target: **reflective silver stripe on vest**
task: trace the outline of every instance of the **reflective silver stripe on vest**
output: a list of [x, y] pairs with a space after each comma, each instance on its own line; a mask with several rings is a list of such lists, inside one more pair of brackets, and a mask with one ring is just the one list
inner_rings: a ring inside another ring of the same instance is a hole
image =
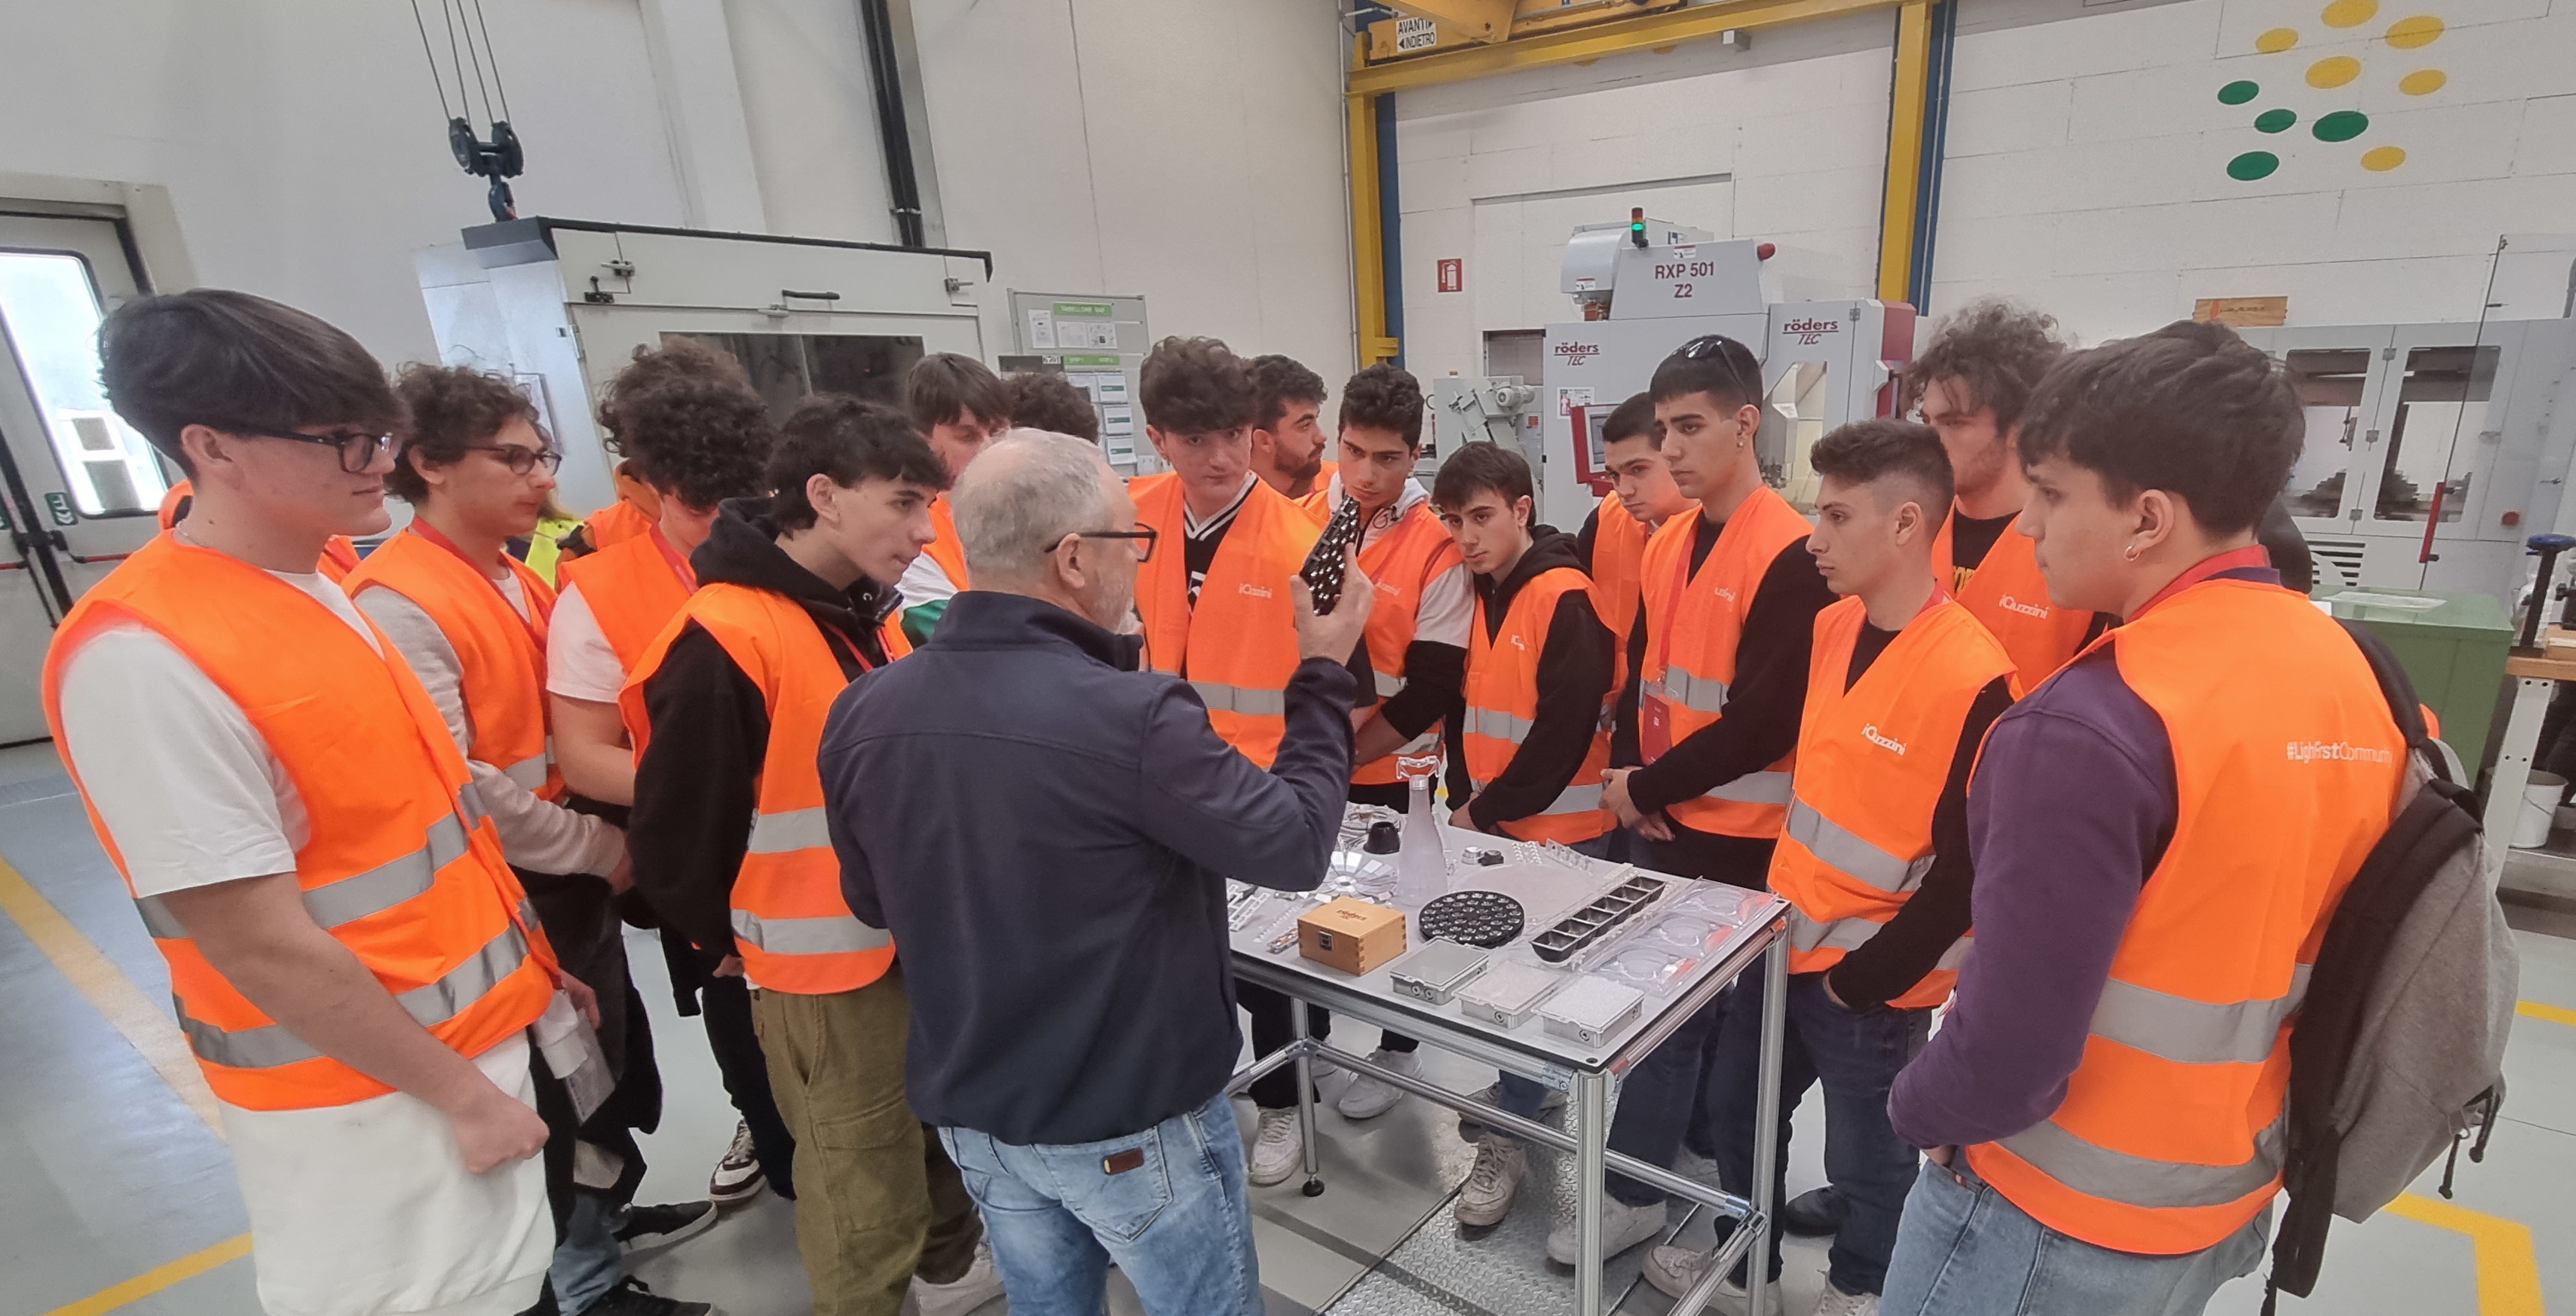
[[1521, 718], [1505, 710], [1471, 706], [1465, 713], [1465, 730], [1469, 733], [1508, 741], [1516, 745], [1522, 743], [1534, 725], [1533, 720]]
[[[1570, 784], [1539, 816], [1543, 816], [1601, 809], [1603, 786], [1595, 782], [1588, 784]], [[1471, 788], [1476, 791], [1484, 790], [1490, 783], [1483, 781], [1471, 781]]]
[[1934, 861], [1930, 855], [1910, 860], [1901, 858], [1839, 825], [1802, 799], [1793, 797], [1790, 802], [1784, 830], [1825, 863], [1880, 890], [1892, 893], [1908, 892], [1917, 886]]
[[470, 828], [490, 816], [489, 811], [482, 801], [478, 790], [470, 781], [458, 787], [458, 806], [465, 825]]
[[2266, 1187], [2278, 1175], [2284, 1156], [2286, 1115], [2256, 1135], [2253, 1158], [2232, 1166], [2160, 1161], [2106, 1148], [2083, 1139], [2052, 1120], [2001, 1140], [1999, 1144], [2062, 1184], [2086, 1195], [2142, 1208], [2190, 1208], [2229, 1204]]
[[752, 854], [775, 854], [831, 845], [825, 809], [820, 806], [781, 812], [755, 814], [747, 849]]
[[[513, 923], [441, 979], [395, 995], [395, 999], [415, 1021], [428, 1029], [449, 1021], [477, 1002], [525, 962], [528, 946], [519, 928]], [[277, 1023], [229, 1031], [190, 1017], [178, 1003], [178, 1022], [196, 1055], [208, 1062], [238, 1068], [270, 1068], [318, 1058], [322, 1053]]]
[[[1885, 924], [1854, 916], [1821, 923], [1792, 904], [1789, 913], [1789, 934], [1793, 948], [1804, 952], [1823, 947], [1852, 952], [1869, 942]], [[1946, 949], [1934, 966], [1936, 970], [1958, 970], [1973, 949], [1973, 935], [1960, 937]]]
[[2106, 985], [2090, 1027], [2092, 1033], [2174, 1062], [2187, 1064], [2258, 1063], [2272, 1055], [2282, 1026], [2301, 1006], [2309, 981], [2312, 966], [2301, 964], [2295, 967], [2289, 992], [2281, 998], [2218, 1004], [2189, 999], [2112, 978]]
[[1791, 773], [1766, 771], [1744, 775], [1705, 793], [1701, 798], [1745, 803], [1786, 805], [1792, 798]]
[[546, 781], [550, 762], [548, 754], [540, 754], [509, 765], [501, 769], [503, 775], [522, 788], [532, 791], [542, 788]]
[[731, 910], [731, 924], [738, 939], [775, 955], [816, 955], [868, 951], [892, 945], [888, 932], [867, 926], [849, 914], [793, 918], [764, 918], [747, 910]]
[[[467, 852], [467, 834], [463, 823], [453, 815], [441, 817], [428, 828], [423, 848], [363, 871], [302, 892], [301, 899], [317, 925], [328, 930], [392, 907], [432, 889], [438, 869]], [[156, 938], [185, 939], [189, 933], [158, 897], [144, 897], [135, 902], [149, 933]]]
[[1698, 711], [1714, 714], [1722, 713], [1729, 691], [1728, 683], [1699, 676], [1677, 665], [1668, 665], [1662, 685], [1666, 697], [1671, 701]]
[[1380, 698], [1390, 698], [1401, 692], [1405, 684], [1405, 677], [1377, 670], [1373, 674], [1376, 692]]
[[1189, 681], [1210, 711], [1227, 711], [1244, 715], [1283, 716], [1285, 709], [1284, 689], [1253, 689], [1194, 679]]

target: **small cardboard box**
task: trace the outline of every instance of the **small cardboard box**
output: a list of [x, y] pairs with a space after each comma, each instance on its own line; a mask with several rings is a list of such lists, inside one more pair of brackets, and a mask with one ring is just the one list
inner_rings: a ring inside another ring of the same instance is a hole
[[1298, 921], [1300, 955], [1354, 975], [1364, 974], [1400, 956], [1406, 948], [1405, 916], [1394, 908], [1343, 896], [1303, 914]]

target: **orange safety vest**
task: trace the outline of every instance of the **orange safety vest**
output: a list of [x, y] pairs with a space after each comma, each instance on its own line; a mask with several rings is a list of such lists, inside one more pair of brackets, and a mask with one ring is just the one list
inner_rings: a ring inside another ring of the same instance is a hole
[[1135, 600], [1145, 626], [1148, 658], [1156, 670], [1185, 675], [1205, 703], [1215, 732], [1258, 765], [1269, 768], [1285, 730], [1284, 690], [1299, 661], [1291, 581], [1322, 530], [1319, 519], [1257, 479], [1216, 552], [1194, 609], [1188, 597], [1184, 500], [1178, 476], [1168, 471], [1130, 481], [1139, 522], [1160, 532], [1160, 548], [1139, 569]]
[[[57, 632], [43, 672], [43, 696], [52, 733], [62, 742], [59, 685], [63, 661], [102, 626], [137, 621], [169, 640], [238, 705], [299, 792], [310, 825], [294, 864], [305, 907], [433, 1037], [470, 1059], [534, 1022], [555, 992], [554, 957], [502, 852], [439, 713], [390, 641], [375, 630], [378, 651], [311, 597], [237, 558], [180, 543], [160, 534], [85, 594]], [[319, 1051], [265, 1014], [214, 968], [162, 901], [144, 896], [136, 906], [169, 966], [178, 1019], [215, 1095], [233, 1106], [267, 1110], [337, 1106], [386, 1094], [391, 1087]], [[133, 889], [122, 855], [67, 755], [100, 841]]]
[[[1781, 551], [1812, 534], [1813, 526], [1767, 485], [1751, 494], [1727, 521], [1698, 572], [1690, 573], [1690, 552], [1700, 513], [1671, 517], [1650, 540], [1642, 564], [1643, 607], [1647, 608], [1650, 652], [1643, 656], [1639, 747], [1649, 764], [1693, 733], [1717, 720], [1736, 674], [1736, 653], [1745, 617], [1764, 574]], [[1757, 838], [1777, 837], [1786, 815], [1795, 750], [1764, 771], [1745, 775], [1667, 809], [1672, 818], [1696, 831]]]
[[1594, 605], [1604, 625], [1612, 631], [1618, 657], [1615, 685], [1624, 685], [1629, 662], [1638, 657], [1626, 652], [1642, 600], [1643, 559], [1650, 534], [1644, 522], [1627, 510], [1617, 493], [1606, 496], [1599, 506], [1591, 564]]
[[2159, 716], [2170, 736], [2180, 813], [2161, 861], [2144, 883], [2060, 1107], [2042, 1124], [1966, 1151], [1975, 1170], [2018, 1207], [2051, 1228], [2102, 1247], [2172, 1256], [2211, 1247], [2253, 1219], [2281, 1186], [2292, 1027], [2322, 938], [2342, 892], [2391, 819], [2406, 749], [2367, 660], [2336, 623], [2279, 585], [2212, 578], [2170, 594], [2095, 643], [2111, 646], [2121, 679]]
[[588, 540], [594, 549], [605, 549], [641, 536], [658, 523], [658, 510], [645, 505], [645, 499], [658, 506], [658, 495], [648, 487], [625, 475], [621, 467], [617, 477], [619, 500], [592, 513], [585, 521]]
[[[1933, 817], [1970, 709], [1984, 687], [2012, 671], [2009, 657], [1971, 613], [1941, 593], [1900, 631], [1856, 683], [1844, 685], [1867, 611], [1861, 599], [1848, 596], [1818, 613], [1798, 745], [1794, 793], [1769, 872], [1769, 888], [1790, 903], [1790, 973], [1820, 973], [1866, 942], [1910, 899], [1934, 861]], [[1922, 980], [1887, 1004], [1904, 1009], [1935, 1006], [1948, 997], [1971, 940], [1963, 935]]]
[[1330, 504], [1330, 494], [1333, 481], [1337, 476], [1338, 462], [1326, 460], [1322, 463], [1313, 489], [1303, 497], [1292, 500], [1322, 521], [1328, 521], [1333, 508]]
[[[1390, 698], [1404, 687], [1406, 652], [1418, 633], [1420, 603], [1429, 583], [1462, 562], [1454, 541], [1428, 503], [1419, 503], [1359, 553], [1358, 564], [1377, 587], [1376, 600], [1364, 633], [1378, 699]], [[1377, 760], [1356, 766], [1350, 779], [1356, 784], [1385, 785], [1401, 782], [1396, 755], [1424, 755], [1438, 752], [1440, 728], [1437, 722], [1414, 741]]]
[[861, 923], [851, 912], [841, 889], [841, 867], [830, 840], [817, 756], [829, 709], [848, 683], [825, 635], [807, 611], [784, 594], [718, 581], [701, 587], [656, 640], [621, 691], [621, 711], [640, 760], [650, 736], [643, 686], [692, 619], [722, 646], [736, 665], [762, 692], [770, 724], [749, 839], [731, 890], [731, 923], [746, 976], [755, 987], [803, 995], [825, 995], [857, 990], [881, 978], [897, 953], [889, 933]]
[[1937, 532], [1934, 548], [1935, 577], [1987, 628], [2014, 662], [2024, 688], [2032, 687], [2068, 663], [2083, 645], [2093, 619], [2090, 611], [2054, 604], [2035, 558], [2035, 541], [2009, 526], [1965, 582], [1954, 584], [1952, 548], [1956, 509]]
[[954, 519], [953, 508], [946, 493], [940, 493], [930, 503], [930, 515], [937, 537], [923, 549], [941, 569], [954, 589], [961, 592], [971, 588], [969, 573]]
[[[348, 536], [334, 535], [326, 539], [321, 556], [317, 562], [317, 570], [335, 583], [344, 583], [347, 577], [359, 564], [361, 559], [352, 540]], [[182, 479], [168, 489], [158, 508], [157, 518], [160, 530], [171, 531], [193, 499], [193, 481]]]
[[[1553, 567], [1525, 582], [1507, 609], [1499, 634], [1490, 636], [1485, 599], [1477, 598], [1465, 684], [1462, 740], [1471, 782], [1478, 791], [1506, 770], [1533, 727], [1539, 708], [1538, 668], [1562, 595], [1591, 589], [1591, 580], [1574, 567]], [[1566, 787], [1544, 813], [1500, 823], [1504, 833], [1519, 840], [1575, 843], [1603, 835], [1616, 825], [1615, 816], [1602, 805], [1602, 775], [1609, 765], [1610, 741], [1606, 721], [1597, 725], [1588, 751]], [[1615, 684], [1605, 700], [1617, 698]]]
[[460, 668], [460, 693], [472, 731], [467, 758], [496, 767], [514, 782], [545, 800], [561, 799], [565, 789], [552, 752], [545, 694], [545, 642], [554, 593], [534, 571], [504, 555], [522, 590], [530, 613], [523, 618], [489, 577], [438, 538], [425, 522], [415, 520], [411, 528], [383, 543], [350, 578], [348, 588], [354, 600], [374, 588], [389, 589], [412, 601], [434, 620], [456, 653]]
[[646, 533], [558, 565], [569, 587], [576, 587], [617, 657], [622, 671], [633, 672], [646, 651], [697, 587], [693, 570], [655, 525]]

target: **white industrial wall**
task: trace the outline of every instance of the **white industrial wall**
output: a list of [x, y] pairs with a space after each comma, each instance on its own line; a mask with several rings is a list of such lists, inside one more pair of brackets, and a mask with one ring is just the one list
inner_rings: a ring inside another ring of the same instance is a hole
[[[1750, 51], [1733, 51], [1711, 41], [1397, 94], [1405, 361], [1417, 374], [1481, 373], [1484, 331], [1538, 328], [1576, 315], [1559, 290], [1558, 265], [1568, 233], [1578, 223], [1623, 221], [1637, 204], [1657, 218], [1780, 244], [1782, 269], [1813, 296], [1866, 295], [1873, 282], [1888, 116], [1893, 13], [1874, 13], [1760, 32]], [[1462, 292], [1438, 292], [1438, 261], [1464, 260]]]
[[1353, 349], [1340, 71], [1348, 53], [1330, 0], [911, 0], [948, 243], [995, 252], [997, 289], [1145, 296], [1152, 333], [1216, 335], [1243, 353], [1284, 352], [1305, 361], [1335, 385], [1352, 367]]
[[[90, 0], [9, 5], [0, 70], [0, 172], [167, 186], [199, 283], [246, 288], [309, 308], [346, 327], [389, 360], [433, 353], [411, 253], [488, 217], [480, 184], [453, 165], [410, 8], [398, 2], [314, 3], [309, 0]], [[525, 0], [485, 6], [530, 164], [518, 190], [524, 214], [560, 211], [665, 224], [682, 222], [682, 207], [634, 0]]]
[[[2328, 25], [2326, 0], [2202, 0], [2084, 9], [2074, 0], [1965, 0], [1957, 50], [1934, 286], [1935, 311], [1982, 292], [2016, 295], [2052, 310], [2088, 342], [2135, 332], [2190, 314], [2195, 297], [2287, 295], [2291, 324], [2476, 320], [2498, 234], [2576, 232], [2576, 1], [2552, 0], [2364, 0], [2334, 7], [2334, 18], [2370, 17], [2345, 28]], [[2439, 18], [2447, 29], [2427, 45], [2401, 49], [2384, 39], [2393, 22], [2419, 13]], [[2320, 116], [2348, 109], [2370, 120], [2362, 136], [2334, 144], [2312, 135]], [[2359, 74], [2339, 88], [2309, 86], [2308, 69], [2338, 56], [2359, 62]], [[2258, 150], [2280, 160], [2270, 177], [2238, 182], [2227, 170], [2232, 158]], [[2252, 126], [2259, 112], [2278, 108], [2298, 116], [2290, 130], [2269, 135]], [[2406, 73], [2440, 69], [2440, 89], [2416, 96], [2399, 88]], [[2405, 151], [2404, 162], [2380, 172], [2363, 166], [2365, 152], [2386, 145]], [[2297, 33], [2297, 44], [2272, 54], [2256, 49], [2258, 36], [2278, 28]], [[2260, 93], [2242, 106], [2221, 103], [2222, 87], [2253, 81]]]

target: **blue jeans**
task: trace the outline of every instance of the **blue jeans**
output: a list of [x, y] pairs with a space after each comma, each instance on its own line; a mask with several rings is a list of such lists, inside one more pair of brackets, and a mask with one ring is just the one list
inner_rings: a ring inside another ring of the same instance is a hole
[[[1786, 1201], [1785, 1180], [1793, 1112], [1809, 1088], [1821, 1082], [1824, 1094], [1827, 1177], [1847, 1207], [1829, 1250], [1829, 1279], [1845, 1293], [1870, 1294], [1882, 1291], [1918, 1157], [1915, 1149], [1896, 1135], [1886, 1109], [1893, 1079], [1927, 1041], [1932, 1010], [1881, 1007], [1855, 1013], [1828, 998], [1822, 972], [1788, 977], [1773, 1193], [1775, 1208]], [[1756, 1150], [1764, 977], [1756, 971], [1745, 975], [1718, 1035], [1708, 1078], [1707, 1102], [1717, 1121], [1717, 1160], [1724, 1189], [1750, 1198]], [[1775, 1228], [1770, 1238], [1769, 1275], [1776, 1280], [1781, 1270], [1780, 1233]], [[1732, 1220], [1718, 1222], [1721, 1242], [1731, 1232]]]
[[2270, 1228], [2270, 1208], [2212, 1248], [2174, 1256], [2126, 1253], [2084, 1242], [2042, 1225], [1975, 1174], [1960, 1154], [1949, 1168], [1925, 1161], [1907, 1200], [1880, 1310], [1887, 1316], [2185, 1316], [2200, 1312], [2223, 1283], [2251, 1273], [2262, 1258]]
[[[1254, 1248], [1242, 1148], [1230, 1101], [1221, 1090], [1203, 1106], [1141, 1132], [1097, 1143], [1029, 1146], [1004, 1143], [971, 1129], [944, 1126], [938, 1133], [982, 1214], [1013, 1316], [1103, 1316], [1107, 1267], [1113, 1259], [1135, 1287], [1149, 1316], [1259, 1316], [1264, 1307]], [[1108, 1166], [1123, 1159], [1135, 1162], [1112, 1173]]]
[[621, 1222], [622, 1207], [606, 1194], [576, 1187], [572, 1207], [550, 1262], [549, 1273], [560, 1311], [570, 1316], [578, 1316], [626, 1277], [623, 1249], [613, 1233]]

